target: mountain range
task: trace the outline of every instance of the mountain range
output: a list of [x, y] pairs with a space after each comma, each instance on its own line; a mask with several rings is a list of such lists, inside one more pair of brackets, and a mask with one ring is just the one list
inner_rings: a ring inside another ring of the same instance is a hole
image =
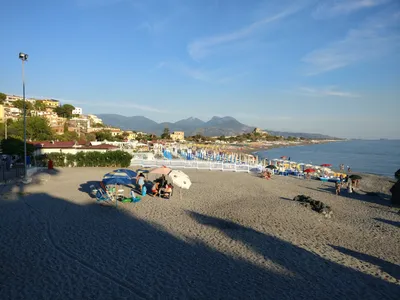
[[150, 119], [143, 116], [134, 116], [128, 117], [115, 114], [99, 114], [98, 117], [102, 119], [104, 124], [112, 126], [118, 127], [124, 130], [130, 130], [141, 131], [151, 133], [158, 135], [162, 134], [165, 127], [169, 128], [170, 132], [177, 131], [184, 131], [186, 136], [201, 134], [205, 136], [219, 136], [223, 135], [228, 136], [251, 132], [254, 128], [241, 123], [232, 117], [212, 117], [209, 121], [205, 122], [197, 118], [193, 118], [193, 117], [181, 120], [173, 123], [169, 122], [158, 123]]
[[[252, 132], [256, 126], [250, 126], [243, 124], [234, 118], [229, 116], [221, 117], [214, 116], [210, 120], [206, 122], [196, 118], [192, 117], [174, 122], [168, 122], [158, 123], [150, 119], [143, 116], [134, 116], [128, 117], [116, 114], [99, 114], [98, 117], [102, 119], [104, 124], [120, 128], [123, 130], [128, 130], [141, 131], [158, 135], [161, 135], [165, 127], [169, 128], [170, 132], [177, 131], [184, 131], [186, 136], [201, 134], [205, 136], [229, 136]], [[303, 137], [307, 138], [322, 139], [328, 139], [332, 137], [320, 134], [298, 133], [283, 132], [266, 130], [271, 135]]]

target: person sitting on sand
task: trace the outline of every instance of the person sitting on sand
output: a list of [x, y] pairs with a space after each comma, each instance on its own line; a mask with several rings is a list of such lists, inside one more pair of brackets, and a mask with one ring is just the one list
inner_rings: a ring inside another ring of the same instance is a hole
[[163, 190], [163, 195], [161, 195], [165, 198], [169, 199], [172, 193], [172, 185], [168, 184], [167, 184]]
[[138, 184], [140, 188], [140, 192], [142, 192], [142, 189], [145, 182], [145, 175], [144, 177], [143, 173], [139, 173], [139, 174], [136, 179], [136, 184]]
[[152, 192], [153, 196], [155, 196], [159, 195], [159, 182], [156, 182], [152, 187]]
[[336, 195], [340, 195], [341, 186], [341, 182], [340, 181], [336, 181], [335, 184]]

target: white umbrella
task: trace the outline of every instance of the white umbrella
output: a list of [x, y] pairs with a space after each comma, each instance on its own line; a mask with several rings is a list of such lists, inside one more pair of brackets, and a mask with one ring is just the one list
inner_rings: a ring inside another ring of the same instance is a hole
[[182, 199], [182, 189], [189, 189], [191, 185], [191, 182], [189, 177], [188, 176], [188, 175], [181, 171], [177, 170], [174, 170], [169, 173], [169, 177], [171, 178], [172, 183], [180, 188], [180, 199]]
[[185, 174], [187, 176], [181, 175], [174, 175], [174, 173], [171, 177], [171, 174], [169, 175], [171, 179], [173, 184], [183, 189], [189, 189], [191, 185], [191, 182], [189, 177]]
[[168, 174], [171, 178], [172, 179], [178, 177], [185, 177], [189, 178], [189, 176], [185, 173], [180, 170], [173, 170]]

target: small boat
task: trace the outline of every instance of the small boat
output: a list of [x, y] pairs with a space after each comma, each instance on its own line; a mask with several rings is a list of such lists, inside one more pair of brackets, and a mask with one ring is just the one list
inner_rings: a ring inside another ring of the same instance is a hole
[[320, 181], [327, 182], [328, 182], [330, 178], [324, 177], [319, 177]]

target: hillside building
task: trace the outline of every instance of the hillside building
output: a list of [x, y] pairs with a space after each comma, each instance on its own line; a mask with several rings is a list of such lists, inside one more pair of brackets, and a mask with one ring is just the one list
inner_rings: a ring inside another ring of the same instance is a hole
[[72, 110], [72, 114], [75, 115], [82, 115], [83, 113], [83, 112], [82, 108], [77, 107], [76, 106], [74, 110]]
[[4, 123], [5, 121], [5, 115], [4, 106], [2, 105], [0, 105], [0, 123]]
[[91, 120], [92, 124], [103, 124], [103, 123], [102, 119], [98, 118], [96, 115], [88, 114], [87, 117]]
[[51, 99], [48, 99], [44, 100], [35, 100], [41, 102], [47, 107], [52, 108], [56, 108], [60, 106], [60, 102], [57, 100]]
[[184, 139], [184, 132], [182, 131], [176, 131], [171, 134], [170, 133], [170, 138], [174, 141], [183, 141]]
[[128, 140], [132, 140], [136, 139], [137, 135], [137, 133], [132, 131], [125, 131], [122, 133], [126, 134], [126, 139]]

